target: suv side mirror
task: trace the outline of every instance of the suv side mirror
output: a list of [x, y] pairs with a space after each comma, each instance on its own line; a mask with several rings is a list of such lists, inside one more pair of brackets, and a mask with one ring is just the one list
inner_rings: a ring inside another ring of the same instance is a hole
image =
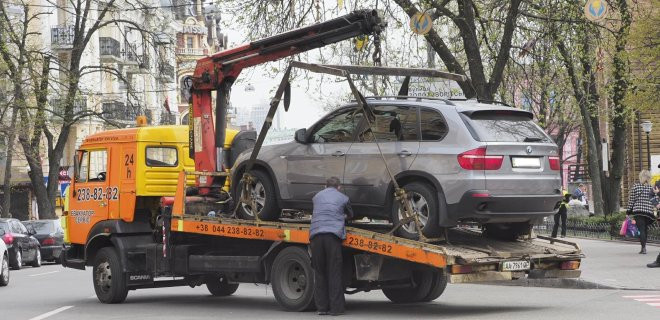
[[305, 144], [307, 143], [306, 138], [306, 128], [301, 128], [303, 129], [300, 129], [295, 132], [295, 141], [299, 143]]

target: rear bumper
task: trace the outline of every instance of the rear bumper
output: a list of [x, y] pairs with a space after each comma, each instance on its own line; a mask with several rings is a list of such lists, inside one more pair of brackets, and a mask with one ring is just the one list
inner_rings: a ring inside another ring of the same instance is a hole
[[446, 222], [441, 220], [441, 225], [445, 226], [462, 222], [497, 223], [530, 222], [539, 222], [542, 218], [553, 214], [557, 212], [562, 196], [561, 194], [541, 195], [492, 195], [486, 190], [472, 190], [465, 193], [459, 202], [454, 204], [448, 204], [448, 209]]
[[52, 245], [54, 246], [43, 246], [40, 248], [42, 260], [54, 260], [58, 259], [61, 255], [62, 250], [62, 246]]

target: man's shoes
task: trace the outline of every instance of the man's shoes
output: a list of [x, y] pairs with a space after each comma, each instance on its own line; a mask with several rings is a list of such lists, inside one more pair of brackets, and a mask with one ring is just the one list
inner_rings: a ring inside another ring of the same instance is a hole
[[561, 235], [561, 238], [565, 238], [565, 235]]
[[655, 261], [646, 265], [648, 266], [646, 267], [651, 268], [656, 268], [660, 267], [660, 261]]
[[326, 311], [319, 311], [318, 310], [317, 315], [327, 315], [330, 314]]
[[646, 253], [646, 249], [644, 246], [639, 253], [640, 254], [646, 254], [647, 252]]

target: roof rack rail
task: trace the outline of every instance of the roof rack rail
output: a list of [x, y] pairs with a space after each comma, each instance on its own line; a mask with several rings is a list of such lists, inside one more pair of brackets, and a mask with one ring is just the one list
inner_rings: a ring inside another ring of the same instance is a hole
[[433, 100], [445, 102], [448, 105], [455, 106], [455, 104], [451, 101], [449, 99], [433, 97], [409, 96], [399, 95], [385, 95], [383, 96], [368, 96], [364, 98], [367, 99], [379, 100], [386, 99], [414, 99], [418, 101], [427, 100]]

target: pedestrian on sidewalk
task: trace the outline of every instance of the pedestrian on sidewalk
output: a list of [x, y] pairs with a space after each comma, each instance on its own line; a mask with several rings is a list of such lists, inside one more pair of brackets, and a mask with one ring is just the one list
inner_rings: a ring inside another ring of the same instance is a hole
[[566, 235], [566, 226], [568, 203], [573, 195], [566, 193], [560, 205], [559, 210], [554, 216], [554, 224], [552, 233], [551, 237], [556, 239], [560, 221], [561, 219], [561, 238], [564, 238]]
[[340, 180], [336, 177], [331, 177], [326, 182], [326, 188], [316, 194], [313, 198], [313, 213], [311, 222], [310, 235], [311, 258], [314, 271], [315, 286], [314, 297], [318, 315], [340, 315], [345, 312], [344, 287], [342, 273], [343, 268], [342, 259], [342, 240], [346, 238], [345, 220], [353, 218], [353, 212], [347, 196], [340, 192]]
[[647, 233], [649, 225], [655, 222], [654, 209], [649, 196], [652, 192], [652, 187], [650, 186], [651, 176], [650, 172], [647, 170], [642, 170], [639, 174], [639, 182], [635, 183], [630, 193], [627, 211], [628, 216], [633, 215], [634, 220], [640, 233], [639, 235], [641, 247], [640, 254], [646, 254]]
[[[660, 212], [660, 180], [656, 181], [656, 182], [652, 192], [651, 199], [652, 203], [655, 207], [659, 214]], [[660, 253], [659, 253], [654, 262], [647, 264], [647, 267], [652, 268], [660, 267]], [[660, 168], [660, 164], [658, 167]]]

